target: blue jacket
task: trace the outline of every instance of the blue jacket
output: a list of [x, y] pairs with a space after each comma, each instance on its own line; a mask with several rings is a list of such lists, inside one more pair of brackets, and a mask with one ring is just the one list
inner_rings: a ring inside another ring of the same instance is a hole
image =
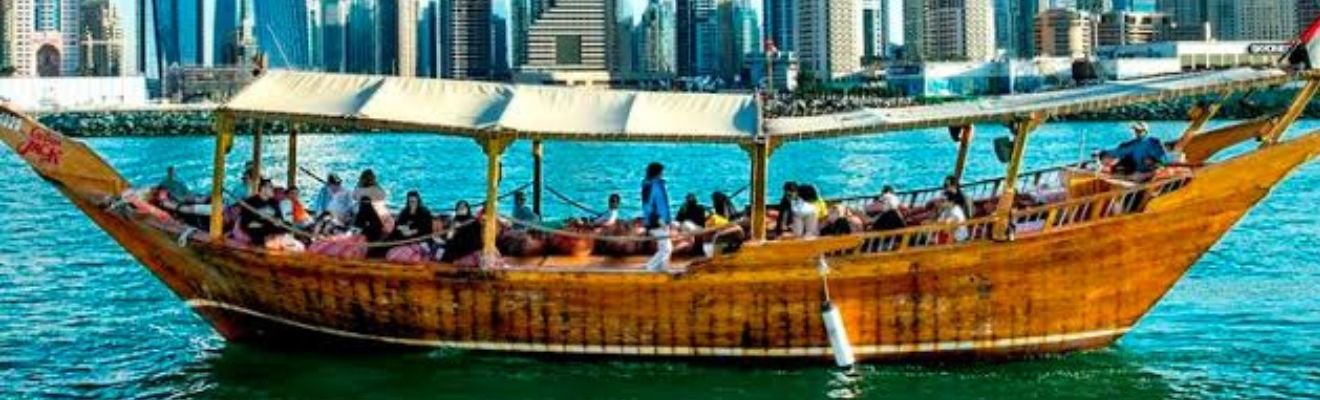
[[1147, 163], [1153, 160], [1155, 165], [1163, 165], [1166, 161], [1166, 154], [1163, 144], [1156, 138], [1148, 136], [1143, 138], [1135, 139], [1120, 144], [1117, 148], [1102, 152], [1102, 154], [1119, 160], [1119, 165], [1133, 172], [1142, 173], [1152, 172], [1154, 168]]
[[663, 179], [655, 179], [653, 180], [645, 180], [642, 184], [642, 190], [641, 195], [643, 210], [643, 214], [648, 228], [657, 228], [669, 225], [672, 221], [670, 210], [669, 200], [665, 183]]

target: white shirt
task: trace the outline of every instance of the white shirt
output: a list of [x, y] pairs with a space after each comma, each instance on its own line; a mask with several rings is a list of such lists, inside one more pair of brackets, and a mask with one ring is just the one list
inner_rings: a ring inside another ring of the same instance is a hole
[[[947, 224], [960, 224], [965, 223], [967, 219], [961, 207], [954, 205], [946, 208], [938, 217], [937, 222]], [[954, 238], [958, 241], [964, 241], [968, 239], [968, 232], [966, 226], [961, 226], [954, 231]]]
[[817, 209], [816, 205], [798, 198], [794, 200], [793, 205], [794, 219], [792, 228], [794, 235], [800, 238], [809, 239], [819, 236], [819, 216], [820, 210]]

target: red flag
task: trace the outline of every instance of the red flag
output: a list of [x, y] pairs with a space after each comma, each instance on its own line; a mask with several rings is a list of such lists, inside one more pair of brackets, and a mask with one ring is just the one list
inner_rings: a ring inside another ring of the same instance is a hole
[[1294, 46], [1284, 55], [1290, 64], [1305, 64], [1306, 69], [1311, 69], [1320, 65], [1320, 42], [1316, 37], [1320, 34], [1320, 17], [1317, 17], [1302, 33], [1298, 38], [1294, 40]]
[[764, 50], [766, 54], [776, 54], [778, 51], [772, 39], [766, 39], [764, 42]]

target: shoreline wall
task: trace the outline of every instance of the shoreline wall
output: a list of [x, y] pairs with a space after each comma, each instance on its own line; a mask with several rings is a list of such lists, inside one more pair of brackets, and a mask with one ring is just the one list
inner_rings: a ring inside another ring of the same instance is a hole
[[[131, 136], [151, 137], [162, 136], [208, 136], [213, 134], [213, 117], [211, 109], [174, 110], [83, 111], [50, 112], [38, 115], [38, 119], [52, 129], [74, 137], [108, 137]], [[1187, 98], [1181, 100], [1122, 107], [1096, 112], [1086, 112], [1056, 119], [1060, 121], [1128, 121], [1135, 120], [1158, 121], [1185, 121], [1188, 108], [1199, 101], [1207, 101], [1213, 98]], [[1283, 111], [1297, 90], [1293, 89], [1251, 95], [1244, 101], [1240, 94], [1224, 104], [1216, 119], [1248, 119]], [[304, 127], [301, 131], [311, 133], [341, 133], [349, 130], [337, 127], [312, 125]], [[1312, 100], [1302, 118], [1320, 118], [1320, 100]], [[288, 124], [272, 123], [266, 125], [265, 132], [274, 133], [288, 133]], [[240, 127], [238, 134], [246, 134], [251, 130]]]

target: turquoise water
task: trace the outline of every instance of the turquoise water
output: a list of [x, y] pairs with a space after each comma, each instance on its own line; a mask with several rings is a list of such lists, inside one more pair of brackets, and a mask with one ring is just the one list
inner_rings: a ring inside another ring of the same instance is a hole
[[[1306, 166], [1285, 182], [1191, 270], [1172, 292], [1119, 344], [1105, 350], [1025, 361], [963, 364], [866, 365], [857, 381], [842, 380], [825, 365], [762, 367], [646, 362], [563, 361], [448, 351], [399, 354], [331, 354], [282, 351], [225, 343], [144, 269], [7, 151], [0, 154], [0, 311], [0, 398], [563, 398], [645, 399], [976, 398], [1300, 398], [1320, 396], [1320, 257], [1320, 214], [1314, 209], [1320, 189], [1320, 162]], [[317, 172], [337, 171], [352, 183], [356, 170], [373, 166], [397, 202], [407, 190], [420, 189], [433, 209], [447, 209], [457, 198], [480, 199], [484, 176], [483, 159], [474, 141], [422, 135], [383, 134], [368, 136], [304, 136], [300, 142], [302, 164]], [[598, 207], [612, 191], [635, 197], [641, 169], [652, 160], [667, 162], [672, 192], [734, 191], [746, 184], [747, 157], [734, 147], [653, 145], [546, 144], [546, 180], [551, 187]], [[815, 182], [833, 196], [876, 192], [885, 183], [904, 188], [931, 186], [949, 171], [957, 149], [942, 129], [878, 137], [786, 145], [771, 161], [774, 182], [790, 179]], [[212, 142], [209, 138], [122, 138], [93, 140], [89, 143], [136, 183], [154, 183], [169, 163], [196, 189], [209, 185]], [[1092, 149], [1124, 139], [1124, 123], [1060, 123], [1047, 126], [1033, 138], [1029, 162], [1037, 167], [1072, 160]], [[991, 155], [990, 140], [1006, 133], [999, 127], [980, 127], [970, 167], [971, 177], [991, 177], [1003, 169]], [[506, 191], [530, 180], [529, 146], [520, 142], [505, 161]], [[283, 139], [267, 141], [266, 173], [283, 178]], [[240, 139], [230, 157], [232, 177], [251, 150], [247, 139]], [[1153, 124], [1161, 137], [1175, 137], [1184, 124]], [[550, 215], [572, 212], [564, 203], [546, 200]], [[1320, 120], [1300, 124], [1299, 129], [1320, 129]]]

